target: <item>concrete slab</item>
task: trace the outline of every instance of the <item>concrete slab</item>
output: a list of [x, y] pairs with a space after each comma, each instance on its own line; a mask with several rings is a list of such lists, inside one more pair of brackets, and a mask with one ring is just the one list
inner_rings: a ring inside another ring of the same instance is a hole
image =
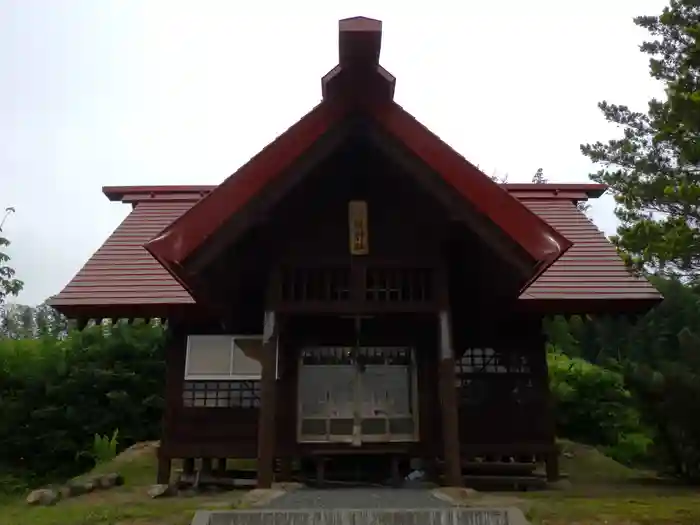
[[529, 525], [521, 511], [516, 508], [488, 509], [448, 507], [450, 508], [418, 509], [298, 509], [278, 510], [272, 509], [229, 511], [198, 511], [191, 525]]

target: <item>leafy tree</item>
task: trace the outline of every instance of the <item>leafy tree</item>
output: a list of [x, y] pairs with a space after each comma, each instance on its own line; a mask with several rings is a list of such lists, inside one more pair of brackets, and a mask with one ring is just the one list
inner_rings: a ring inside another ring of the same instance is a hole
[[[0, 470], [0, 474], [10, 473], [26, 481], [40, 483], [48, 479], [77, 475], [92, 466], [95, 449], [95, 436], [114, 436], [118, 431], [120, 449], [139, 441], [158, 439], [162, 414], [165, 370], [164, 348], [167, 335], [163, 326], [140, 321], [132, 324], [118, 323], [105, 328], [99, 325], [72, 332], [62, 339], [49, 336], [19, 339], [0, 339]], [[0, 495], [4, 489], [0, 481]]]
[[35, 307], [18, 304], [6, 304], [0, 314], [0, 337], [19, 339], [33, 338], [45, 336], [61, 337], [67, 330], [67, 318], [45, 302]]
[[13, 207], [8, 207], [5, 211], [2, 221], [0, 221], [0, 306], [4, 303], [7, 296], [18, 295], [23, 287], [23, 282], [15, 278], [15, 270], [8, 265], [10, 258], [3, 250], [10, 245], [10, 241], [2, 235], [2, 229], [8, 216], [15, 211]]
[[550, 387], [555, 404], [555, 412], [557, 416], [557, 430], [560, 436], [597, 446], [604, 447], [613, 458], [626, 463], [634, 462], [644, 456], [652, 440], [648, 436], [630, 393], [626, 387], [622, 374], [590, 363], [580, 358], [570, 358], [554, 348], [550, 348], [548, 359]]
[[602, 102], [598, 105], [607, 120], [623, 128], [622, 138], [580, 146], [583, 153], [603, 168], [590, 177], [595, 181], [610, 185], [617, 203], [616, 214], [622, 224], [613, 240], [631, 266], [696, 280], [700, 274], [700, 3], [696, 0], [671, 0], [660, 16], [641, 16], [634, 19], [636, 25], [648, 30], [652, 38], [641, 45], [641, 51], [650, 56], [650, 74], [666, 87], [664, 100], [650, 100], [646, 113], [634, 111], [627, 106]]
[[533, 176], [532, 179], [532, 183], [537, 184], [545, 184], [549, 181], [544, 177], [543, 170], [543, 168], [538, 168], [536, 172]]
[[[583, 359], [624, 378], [624, 387], [632, 396], [631, 401], [641, 417], [641, 428], [651, 442], [648, 459], [657, 468], [682, 478], [700, 480], [700, 419], [687, 416], [700, 411], [700, 291], [675, 279], [652, 278], [653, 284], [664, 294], [665, 301], [634, 323], [625, 318], [602, 317], [556, 317], [546, 321], [544, 328], [551, 345], [570, 357]], [[553, 361], [550, 355], [550, 375], [560, 386], [553, 389], [559, 411], [558, 418], [560, 431], [568, 437], [589, 442], [602, 441], [603, 435], [615, 458], [639, 459], [640, 446], [646, 441], [637, 431], [621, 430], [602, 418], [597, 412], [585, 407], [588, 400], [581, 381], [586, 378], [568, 370], [565, 361]], [[589, 410], [599, 429], [593, 434], [583, 434], [582, 418]], [[626, 434], [615, 443], [610, 444], [617, 431]], [[577, 409], [572, 400], [578, 396], [584, 398]], [[606, 400], [614, 399], [612, 393], [600, 391]]]

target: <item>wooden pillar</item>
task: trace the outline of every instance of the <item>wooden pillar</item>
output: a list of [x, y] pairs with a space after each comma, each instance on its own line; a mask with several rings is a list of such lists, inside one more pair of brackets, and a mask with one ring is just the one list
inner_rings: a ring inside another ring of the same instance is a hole
[[171, 476], [172, 459], [169, 455], [168, 450], [171, 445], [171, 436], [178, 418], [178, 414], [182, 407], [182, 391], [184, 380], [185, 354], [185, 334], [176, 320], [170, 318], [166, 335], [165, 370], [165, 387], [164, 400], [165, 404], [161, 424], [161, 436], [158, 454], [157, 484], [168, 484]]
[[448, 309], [439, 312], [439, 355], [438, 376], [442, 422], [442, 433], [444, 449], [444, 470], [445, 484], [449, 486], [462, 486], [461, 463], [459, 436], [459, 419], [457, 397], [454, 354], [452, 342], [450, 317]]
[[274, 311], [267, 311], [265, 315], [261, 361], [262, 370], [258, 432], [258, 441], [257, 484], [258, 488], [270, 488], [273, 482], [274, 474], [275, 447], [276, 387], [276, 356], [279, 327]]
[[227, 458], [218, 458], [217, 460], [216, 473], [217, 476], [223, 477], [226, 475], [227, 469]]
[[157, 456], [158, 461], [157, 470], [157, 483], [162, 485], [166, 485], [170, 483], [171, 473], [171, 468], [172, 462], [170, 458], [164, 454], [164, 451], [159, 446]]
[[552, 482], [560, 480], [559, 459], [559, 452], [556, 442], [556, 417], [554, 404], [549, 387], [549, 379], [546, 350], [546, 337], [542, 330], [542, 318], [534, 317], [530, 322], [531, 337], [528, 338], [531, 342], [530, 347], [535, 365], [534, 371], [541, 395], [542, 422], [550, 449], [544, 456], [546, 475], [548, 481]]

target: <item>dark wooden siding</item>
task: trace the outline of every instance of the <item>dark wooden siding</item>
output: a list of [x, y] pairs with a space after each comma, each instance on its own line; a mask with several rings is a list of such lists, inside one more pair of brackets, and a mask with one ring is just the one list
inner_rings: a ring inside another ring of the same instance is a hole
[[166, 353], [166, 408], [164, 416], [162, 445], [165, 453], [174, 457], [204, 457], [257, 458], [257, 435], [259, 410], [255, 408], [219, 408], [185, 407], [183, 401], [183, 389], [185, 382], [185, 366], [187, 335], [199, 333], [217, 333], [213, 326], [189, 326], [184, 320], [171, 320], [169, 328], [169, 341]]

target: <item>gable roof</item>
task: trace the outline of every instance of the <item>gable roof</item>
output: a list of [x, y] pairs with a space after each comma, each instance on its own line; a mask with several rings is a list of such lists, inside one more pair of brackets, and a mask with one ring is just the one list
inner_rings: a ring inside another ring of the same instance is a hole
[[[70, 317], [133, 317], [141, 310], [144, 317], [167, 317], [170, 312], [195, 305], [192, 297], [142, 246], [154, 236], [183, 215], [216, 186], [132, 186], [128, 187], [107, 187], [102, 190], [110, 200], [132, 204], [133, 210], [62, 291], [48, 302]], [[613, 247], [598, 228], [575, 206], [575, 202], [598, 197], [606, 188], [600, 184], [504, 184], [503, 188], [546, 222], [573, 242], [571, 249], [533, 282], [519, 299], [523, 307], [554, 313], [594, 313], [607, 308], [612, 311], [632, 311], [647, 308], [660, 301], [661, 296], [647, 280], [629, 273]]]
[[426, 128], [393, 100], [395, 78], [378, 64], [381, 42], [381, 21], [360, 17], [339, 21], [339, 64], [322, 79], [323, 101], [189, 210], [165, 228], [162, 233], [145, 244], [145, 248], [186, 287], [192, 292], [196, 287], [195, 276], [185, 268], [194, 256], [221, 229], [245, 210], [269, 186], [283, 177], [296, 161], [351, 117], [362, 114], [429, 168], [448, 187], [483, 218], [499, 229], [512, 244], [518, 247], [526, 260], [527, 271], [522, 284], [531, 282], [565, 252], [572, 243]]

